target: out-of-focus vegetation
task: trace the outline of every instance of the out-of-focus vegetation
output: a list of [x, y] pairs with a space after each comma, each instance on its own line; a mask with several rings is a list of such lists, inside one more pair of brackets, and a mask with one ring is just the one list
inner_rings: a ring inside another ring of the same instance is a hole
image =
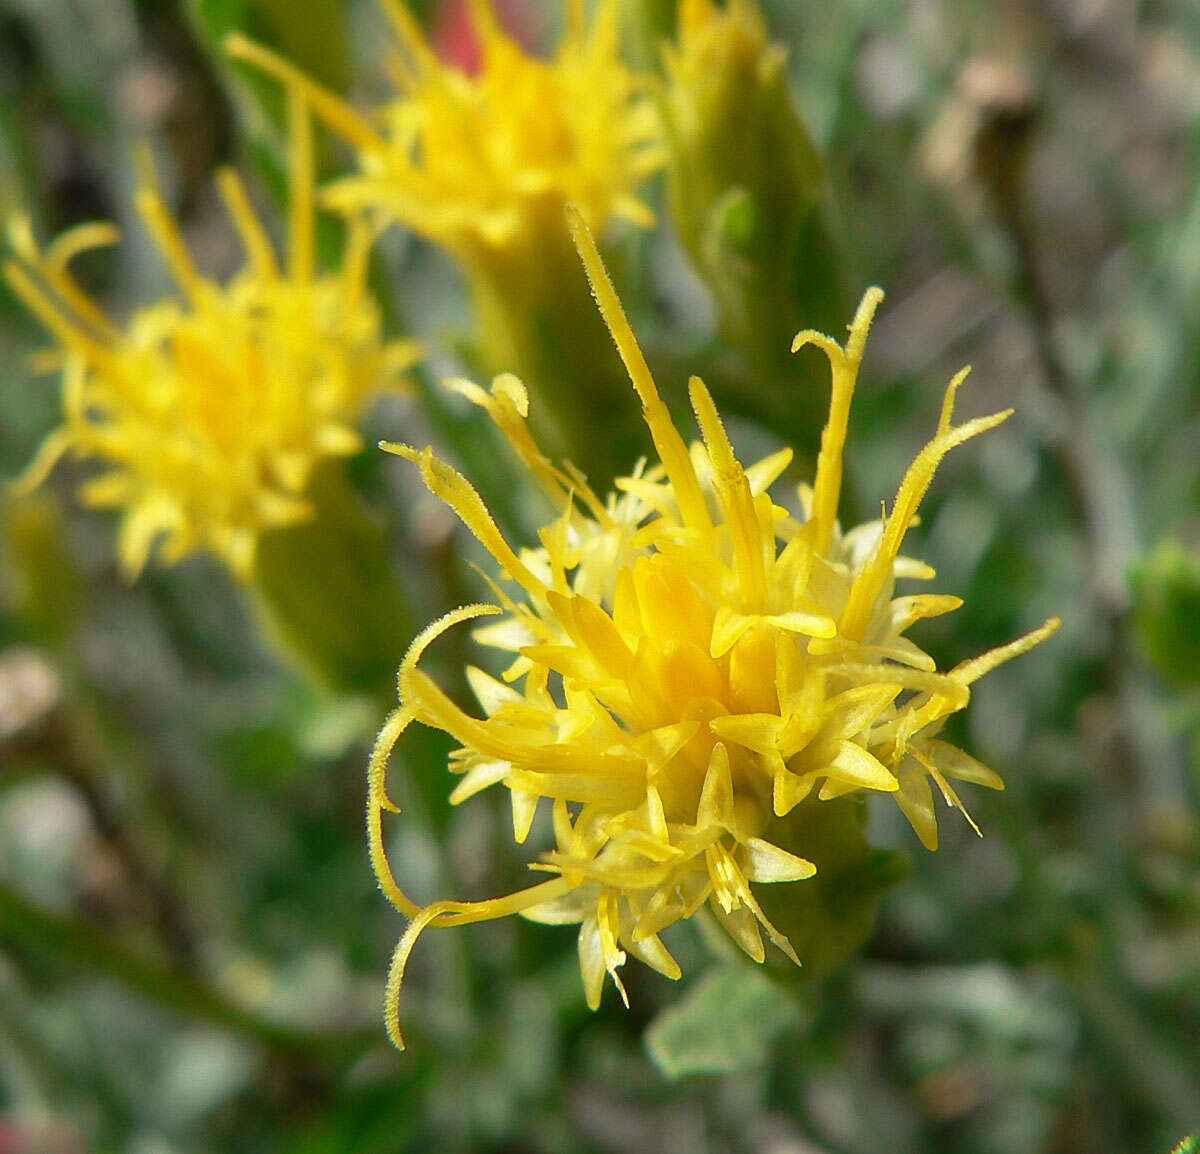
[[[983, 838], [946, 814], [941, 851], [927, 855], [892, 808], [873, 810], [873, 842], [909, 853], [912, 872], [884, 898], [877, 928], [856, 962], [796, 992], [729, 958], [690, 926], [671, 941], [688, 975], [683, 986], [631, 969], [629, 1011], [607, 992], [600, 1012], [585, 1009], [571, 932], [511, 920], [423, 939], [406, 983], [404, 1056], [390, 1050], [380, 1024], [383, 976], [399, 920], [375, 890], [362, 833], [366, 752], [389, 704], [386, 695], [312, 684], [279, 659], [244, 591], [206, 555], [126, 581], [119, 569], [111, 517], [81, 509], [73, 492], [88, 466], [66, 462], [37, 494], [0, 500], [0, 1149], [23, 1151], [429, 1151], [1100, 1154], [1167, 1150], [1200, 1123], [1200, 18], [1187, 3], [776, 0], [763, 6], [795, 100], [826, 169], [811, 251], [832, 326], [869, 282], [889, 292], [868, 347], [848, 443], [853, 522], [872, 514], [936, 424], [943, 383], [965, 362], [974, 366], [962, 403], [972, 414], [1016, 406], [1017, 417], [942, 467], [911, 548], [966, 605], [919, 634], [944, 667], [1061, 614], [1061, 634], [983, 683], [954, 737], [1002, 773], [1008, 790], [972, 798]], [[381, 14], [369, 0], [0, 1], [0, 211], [28, 210], [42, 239], [93, 218], [119, 222], [125, 244], [79, 262], [80, 278], [120, 316], [166, 290], [165, 275], [131, 211], [134, 142], [151, 142], [194, 252], [215, 273], [238, 259], [212, 180], [215, 165], [234, 161], [280, 220], [282, 103], [269, 84], [228, 64], [219, 43], [233, 29], [267, 42], [355, 101], [384, 92]], [[738, 344], [673, 227], [665, 190], [653, 187], [660, 227], [614, 235], [624, 297], [670, 405], [683, 408], [688, 371], [711, 380], [746, 455], [786, 442], [814, 455], [828, 386], [798, 357], [794, 382]], [[477, 375], [464, 284], [427, 244], [389, 233], [374, 272], [389, 326], [432, 350], [417, 396], [380, 400], [364, 436], [427, 443], [461, 464], [509, 526], [536, 525], [492, 431], [429, 384], [452, 371]], [[446, 813], [445, 748], [414, 734], [391, 848], [398, 874], [423, 895], [486, 896], [520, 882], [507, 811], [487, 794]], [[388, 533], [415, 629], [481, 591], [458, 529], [395, 462], [370, 449], [352, 463], [354, 485]], [[45, 338], [10, 296], [0, 291], [0, 474], [16, 477], [58, 418], [58, 383], [27, 364]], [[629, 0], [630, 58], [659, 69], [673, 5]], [[530, 40], [547, 36], [559, 6], [516, 0], [499, 6]], [[461, 13], [452, 3], [420, 5], [447, 52], [463, 51]], [[318, 151], [326, 176], [345, 171], [347, 157], [328, 139]]]

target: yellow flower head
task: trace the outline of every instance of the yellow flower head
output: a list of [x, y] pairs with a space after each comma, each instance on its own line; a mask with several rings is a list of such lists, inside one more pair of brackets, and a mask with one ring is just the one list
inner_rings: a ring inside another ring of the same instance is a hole
[[348, 212], [366, 212], [385, 222], [400, 222], [469, 263], [536, 245], [547, 229], [561, 230], [564, 205], [574, 202], [596, 228], [615, 216], [649, 227], [653, 214], [635, 195], [636, 186], [665, 162], [657, 115], [645, 81], [626, 69], [619, 55], [618, 0], [601, 0], [589, 22], [583, 0], [566, 0], [565, 32], [551, 60], [533, 58], [503, 30], [488, 0], [471, 0], [472, 17], [481, 46], [481, 63], [476, 76], [440, 61], [402, 0], [382, 0], [400, 45], [391, 69], [398, 95], [368, 119], [317, 85], [279, 56], [238, 36], [230, 37], [228, 51], [272, 74], [309, 99], [317, 115], [356, 149], [360, 171], [331, 187], [328, 202]]
[[[768, 490], [791, 460], [786, 449], [747, 468], [739, 463], [704, 383], [693, 377], [689, 391], [703, 441], [688, 446], [672, 424], [582, 218], [572, 214], [572, 229], [599, 303], [642, 404], [658, 461], [616, 481], [617, 492], [601, 502], [572, 467], [555, 468], [527, 433], [525, 391], [514, 377], [499, 377], [489, 393], [463, 381], [451, 385], [490, 412], [558, 509], [535, 548], [516, 551], [506, 542], [470, 483], [427, 450], [391, 447], [418, 466], [429, 489], [448, 503], [496, 560], [512, 594], [494, 585], [498, 605], [460, 608], [419, 635], [399, 670], [400, 704], [381, 732], [370, 771], [369, 829], [373, 861], [386, 894], [412, 921], [397, 948], [389, 984], [388, 1025], [397, 1044], [396, 999], [407, 956], [421, 930], [521, 913], [538, 921], [580, 924], [579, 957], [588, 1004], [597, 1006], [606, 972], [621, 990], [618, 970], [630, 953], [672, 979], [681, 971], [657, 935], [707, 906], [749, 957], [764, 960], [761, 931], [795, 961], [791, 945], [764, 915], [753, 886], [809, 879], [817, 866], [772, 840], [773, 824], [816, 791], [814, 803], [854, 792], [891, 794], [928, 848], [938, 845], [930, 778], [950, 806], [963, 809], [950, 779], [1001, 788], [998, 776], [937, 735], [946, 717], [966, 706], [974, 680], [1053, 633], [1058, 621], [944, 673], [904, 633], [914, 621], [952, 611], [962, 602], [944, 595], [893, 596], [896, 578], [931, 578], [932, 571], [899, 551], [940, 459], [962, 442], [1001, 423], [1009, 413], [953, 424], [954, 397], [965, 371], [950, 383], [935, 436], [911, 464], [887, 516], [843, 533], [836, 520], [848, 413], [868, 328], [882, 292], [868, 289], [843, 346], [817, 332], [800, 332], [793, 348], [815, 343], [832, 365], [832, 401], [813, 488], [801, 487], [802, 520], [774, 502]], [[383, 783], [395, 741], [412, 721], [443, 729], [459, 743], [449, 767], [461, 776], [452, 802], [501, 783], [511, 794], [515, 839], [523, 842], [542, 798], [550, 802], [555, 848], [531, 867], [555, 876], [510, 897], [475, 903], [437, 902], [421, 910], [397, 887], [383, 852], [381, 810], [393, 808]], [[418, 665], [429, 642], [454, 623], [488, 614], [502, 617], [477, 631], [478, 641], [514, 655], [502, 681], [468, 669], [483, 717], [460, 710]]]
[[113, 226], [90, 223], [66, 233], [40, 254], [25, 218], [10, 226], [11, 243], [21, 262], [6, 262], [4, 272], [11, 287], [58, 341], [60, 348], [48, 361], [62, 367], [64, 424], [48, 438], [23, 479], [29, 487], [39, 483], [64, 453], [96, 458], [110, 467], [81, 489], [85, 504], [123, 510], [118, 549], [126, 571], [136, 576], [156, 546], [167, 563], [201, 547], [215, 551], [243, 578], [250, 576], [259, 533], [309, 519], [305, 492], [311, 472], [321, 458], [357, 453], [362, 443], [353, 427], [373, 390], [418, 357], [412, 342], [383, 343], [379, 312], [365, 285], [369, 236], [364, 225], [351, 226], [342, 267], [322, 274], [315, 267], [311, 124], [298, 98], [291, 107], [291, 196], [288, 263], [282, 267], [234, 172], [222, 172], [218, 184], [249, 259], [224, 286], [198, 272], [148, 170], [136, 206], [181, 289], [181, 299], [167, 299], [135, 311], [123, 329], [108, 319], [71, 277], [67, 265], [76, 254], [120, 239]]

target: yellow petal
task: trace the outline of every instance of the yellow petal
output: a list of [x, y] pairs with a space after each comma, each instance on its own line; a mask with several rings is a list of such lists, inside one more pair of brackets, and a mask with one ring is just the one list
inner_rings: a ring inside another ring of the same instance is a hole
[[756, 962], [761, 963], [765, 960], [765, 951], [756, 919], [748, 909], [739, 907], [726, 912], [719, 904], [713, 903], [710, 908], [738, 946], [751, 958]]
[[926, 849], [932, 851], [938, 849], [938, 833], [932, 793], [927, 777], [922, 772], [906, 774], [900, 788], [895, 794], [895, 800]]
[[710, 730], [717, 736], [742, 747], [760, 752], [769, 753], [775, 752], [782, 723], [778, 716], [771, 714], [743, 714], [715, 718], [710, 723]]
[[656, 935], [650, 935], [640, 940], [630, 943], [630, 952], [659, 973], [672, 980], [678, 980], [683, 974], [677, 962]]
[[524, 699], [520, 693], [492, 677], [477, 667], [469, 665], [466, 670], [467, 681], [485, 713], [490, 716], [498, 711], [504, 705], [523, 703]]
[[997, 773], [982, 763], [951, 744], [938, 740], [930, 740], [927, 745], [930, 756], [937, 768], [950, 777], [973, 784], [1000, 791], [1004, 790], [1005, 784]]
[[779, 817], [786, 816], [791, 810], [809, 795], [818, 775], [814, 773], [799, 775], [784, 771], [775, 774], [773, 782], [773, 813]]
[[837, 755], [822, 772], [844, 783], [870, 789], [894, 793], [900, 787], [896, 777], [876, 758], [861, 746], [851, 741], [844, 741], [839, 744]]
[[717, 826], [729, 829], [734, 821], [733, 798], [733, 786], [728, 752], [723, 744], [719, 742], [713, 746], [697, 810], [696, 825], [701, 829]]
[[517, 844], [523, 844], [527, 838], [536, 813], [539, 797], [535, 794], [512, 788], [510, 790], [513, 821], [513, 829], [514, 839]]
[[502, 761], [486, 761], [469, 768], [450, 793], [449, 800], [452, 805], [457, 805], [493, 785], [504, 780], [511, 770], [510, 763]]
[[806, 879], [815, 875], [817, 868], [814, 864], [762, 839], [751, 838], [743, 843], [746, 853], [744, 872], [748, 881], [762, 883], [790, 882]]

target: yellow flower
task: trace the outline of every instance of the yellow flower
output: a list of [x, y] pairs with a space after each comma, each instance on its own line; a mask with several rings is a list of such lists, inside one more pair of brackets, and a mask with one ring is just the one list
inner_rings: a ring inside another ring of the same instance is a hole
[[366, 289], [369, 235], [364, 224], [351, 225], [342, 267], [326, 274], [316, 270], [311, 123], [299, 98], [292, 100], [289, 250], [286, 268], [279, 261], [235, 173], [221, 172], [218, 184], [249, 259], [224, 286], [198, 272], [148, 170], [137, 196], [137, 207], [183, 294], [136, 310], [123, 329], [111, 322], [70, 276], [68, 264], [77, 253], [119, 240], [113, 226], [92, 223], [69, 231], [40, 254], [26, 218], [10, 225], [12, 246], [23, 263], [7, 262], [3, 271], [14, 291], [57, 340], [60, 350], [47, 360], [62, 367], [64, 424], [47, 439], [23, 479], [29, 488], [41, 482], [63, 454], [97, 458], [110, 468], [82, 486], [85, 504], [123, 510], [118, 549], [125, 570], [136, 576], [156, 548], [167, 563], [201, 547], [216, 552], [245, 580], [252, 573], [259, 534], [311, 518], [305, 493], [313, 468], [322, 458], [356, 453], [362, 442], [354, 427], [369, 397], [387, 378], [413, 364], [419, 353], [412, 342], [383, 343], [379, 311]]
[[[832, 399], [813, 488], [801, 487], [802, 520], [774, 502], [768, 491], [792, 458], [787, 449], [746, 468], [739, 464], [705, 385], [693, 377], [689, 391], [703, 441], [687, 446], [668, 415], [581, 216], [573, 213], [571, 228], [600, 306], [639, 396], [659, 462], [616, 481], [617, 492], [601, 502], [572, 467], [556, 468], [541, 454], [526, 428], [527, 396], [516, 378], [501, 376], [488, 393], [465, 381], [451, 385], [490, 412], [558, 510], [534, 549], [513, 550], [468, 482], [426, 448], [390, 447], [417, 464], [429, 489], [450, 505], [495, 559], [513, 594], [494, 584], [497, 605], [466, 606], [431, 626], [415, 640], [399, 671], [400, 703], [380, 734], [369, 774], [369, 832], [373, 862], [386, 895], [412, 920], [396, 951], [389, 981], [387, 1024], [398, 1046], [397, 995], [409, 951], [426, 925], [450, 926], [517, 913], [542, 922], [580, 923], [579, 957], [588, 1004], [597, 1007], [606, 972], [621, 991], [618, 970], [630, 953], [672, 979], [681, 973], [658, 933], [707, 906], [749, 957], [764, 960], [761, 932], [797, 962], [790, 944], [765, 916], [753, 886], [803, 881], [817, 866], [772, 839], [773, 824], [816, 791], [813, 804], [855, 792], [891, 794], [930, 850], [938, 845], [930, 778], [951, 807], [963, 809], [951, 779], [1000, 788], [998, 776], [937, 735], [947, 716], [967, 706], [971, 683], [998, 664], [1031, 648], [1057, 628], [1057, 621], [945, 673], [904, 634], [911, 623], [957, 609], [960, 599], [942, 595], [893, 596], [896, 578], [931, 578], [932, 571], [899, 551], [939, 461], [954, 447], [1004, 421], [1008, 412], [953, 425], [954, 398], [965, 371], [950, 382], [935, 435], [908, 469], [888, 515], [843, 533], [836, 520], [848, 415], [868, 328], [882, 292], [867, 290], [843, 346], [817, 332], [801, 332], [792, 347], [817, 344], [832, 366]], [[399, 889], [388, 866], [382, 836], [386, 765], [395, 742], [413, 720], [446, 731], [459, 743], [449, 767], [461, 777], [452, 802], [501, 783], [511, 794], [515, 839], [524, 842], [541, 799], [548, 799], [555, 847], [531, 867], [555, 876], [520, 893], [477, 903], [437, 902], [421, 909]], [[483, 717], [463, 712], [419, 667], [428, 643], [454, 623], [489, 614], [502, 619], [477, 630], [477, 640], [514, 656], [501, 680], [467, 669]]]
[[635, 192], [637, 185], [665, 162], [656, 112], [645, 81], [626, 70], [619, 56], [619, 12], [617, 0], [601, 0], [589, 22], [582, 0], [567, 0], [565, 33], [550, 61], [529, 56], [501, 27], [488, 0], [471, 0], [471, 12], [481, 47], [481, 66], [474, 77], [440, 61], [402, 0], [382, 0], [400, 46], [391, 68], [398, 95], [368, 119], [268, 50], [236, 35], [227, 42], [230, 53], [261, 68], [308, 97], [317, 115], [356, 150], [360, 171], [328, 189], [329, 203], [349, 212], [367, 212], [385, 222], [400, 222], [448, 250], [469, 267], [536, 253], [548, 231], [561, 232], [564, 205], [576, 203], [595, 228], [616, 216], [649, 227], [654, 217]]

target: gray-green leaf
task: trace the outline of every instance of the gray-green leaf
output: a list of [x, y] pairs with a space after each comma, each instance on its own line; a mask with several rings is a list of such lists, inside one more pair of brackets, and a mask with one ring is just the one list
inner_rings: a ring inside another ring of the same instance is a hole
[[651, 1057], [666, 1076], [673, 1079], [702, 1074], [726, 1074], [751, 1069], [767, 1063], [774, 1041], [800, 1023], [799, 1005], [763, 971], [741, 962], [722, 965], [692, 984], [680, 1000], [659, 1014], [647, 1029], [644, 1040]]

